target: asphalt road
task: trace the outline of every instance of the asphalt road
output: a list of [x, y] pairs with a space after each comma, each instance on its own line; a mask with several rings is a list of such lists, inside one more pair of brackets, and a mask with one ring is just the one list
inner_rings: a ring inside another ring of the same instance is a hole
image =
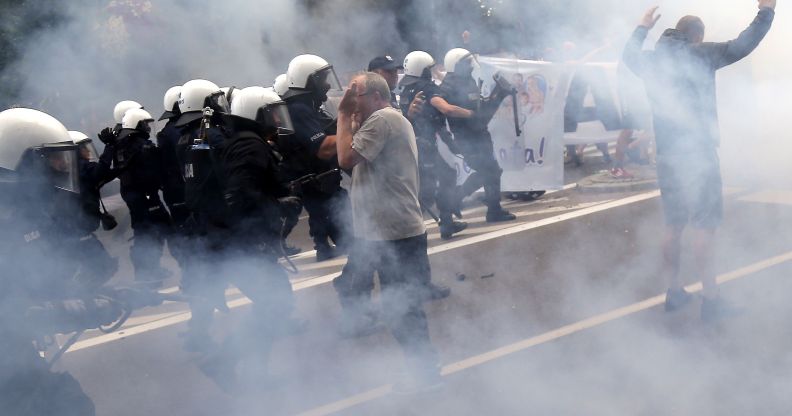
[[[792, 269], [792, 236], [782, 225], [792, 223], [792, 190], [727, 188], [724, 225], [718, 233], [715, 268], [724, 281], [721, 294], [742, 309], [740, 314], [717, 324], [703, 324], [699, 318], [699, 300], [674, 314], [662, 311], [664, 283], [658, 276], [662, 216], [657, 191], [591, 194], [567, 188], [532, 202], [509, 202], [510, 209], [520, 215], [517, 221], [493, 226], [483, 222], [483, 209], [473, 202], [465, 215], [472, 227], [449, 242], [440, 241], [436, 227], [429, 227], [433, 280], [453, 288], [451, 297], [426, 304], [432, 339], [440, 353], [446, 385], [438, 392], [407, 396], [394, 395], [389, 388], [400, 374], [404, 357], [386, 329], [365, 338], [349, 339], [338, 335], [339, 305], [330, 281], [344, 262], [340, 259], [317, 264], [309, 253], [297, 257], [302, 273], [292, 277], [299, 316], [311, 322], [305, 333], [278, 340], [267, 364], [249, 358], [240, 367], [245, 384], [229, 393], [196, 369], [199, 357], [183, 351], [179, 335], [188, 316], [184, 305], [168, 304], [138, 312], [121, 332], [107, 336], [90, 331], [57, 366], [73, 373], [96, 404], [98, 415], [269, 415], [294, 414], [419, 415], [538, 414], [547, 415], [682, 414], [786, 414], [792, 403], [792, 355], [788, 350], [792, 334], [786, 318], [792, 310], [788, 298], [792, 284], [787, 276]], [[231, 331], [249, 310], [245, 297], [230, 289], [231, 313], [216, 315], [216, 339]], [[683, 255], [683, 277], [697, 291], [689, 253]], [[103, 235], [121, 257], [125, 235]], [[174, 270], [173, 287], [179, 276], [174, 261], [165, 255], [163, 264]], [[294, 243], [308, 249], [303, 228]], [[118, 280], [124, 282], [129, 268], [124, 259]], [[567, 175], [571, 182], [584, 173]]]

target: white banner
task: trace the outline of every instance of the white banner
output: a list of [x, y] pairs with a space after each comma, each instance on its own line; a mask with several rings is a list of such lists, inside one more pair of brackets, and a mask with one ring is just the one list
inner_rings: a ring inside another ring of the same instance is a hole
[[[560, 189], [564, 185], [563, 134], [563, 113], [568, 81], [563, 65], [542, 62], [486, 57], [481, 57], [479, 61], [481, 68], [480, 78], [486, 80], [481, 90], [486, 97], [494, 85], [493, 76], [498, 71], [518, 90], [518, 124], [522, 135], [516, 136], [512, 97], [507, 97], [489, 124], [489, 130], [492, 136], [495, 156], [503, 171], [502, 190], [508, 192]], [[447, 161], [455, 165], [461, 182], [471, 171], [458, 157], [450, 156], [446, 149], [441, 149]]]

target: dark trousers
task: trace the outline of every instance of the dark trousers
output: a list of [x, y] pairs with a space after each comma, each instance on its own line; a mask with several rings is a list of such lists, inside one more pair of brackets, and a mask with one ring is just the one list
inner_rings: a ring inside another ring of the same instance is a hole
[[419, 139], [418, 144], [419, 174], [420, 182], [419, 197], [421, 205], [426, 209], [430, 209], [433, 204], [437, 205], [439, 219], [444, 222], [452, 222], [452, 214], [456, 208], [456, 171], [443, 160], [439, 153], [435, 143]]
[[160, 260], [163, 253], [166, 234], [171, 230], [171, 222], [169, 214], [157, 196], [150, 198], [143, 192], [121, 189], [121, 195], [129, 210], [132, 230], [134, 234], [130, 251], [130, 259], [135, 271], [135, 279], [141, 281], [157, 281], [162, 280], [167, 276], [167, 272], [160, 266]]
[[501, 209], [500, 201], [501, 181], [502, 170], [494, 156], [492, 140], [488, 137], [467, 138], [463, 136], [459, 136], [455, 140], [459, 149], [462, 154], [467, 165], [475, 171], [465, 182], [462, 186], [463, 195], [468, 196], [483, 186], [485, 193], [485, 203], [490, 210], [496, 211]]
[[275, 254], [262, 251], [256, 245], [252, 244], [248, 246], [222, 249], [195, 258], [184, 272], [191, 274], [183, 279], [183, 291], [195, 298], [190, 304], [192, 317], [189, 323], [189, 330], [195, 334], [207, 334], [213, 320], [213, 313], [216, 308], [223, 308], [225, 300], [225, 290], [230, 283], [252, 301], [251, 309], [240, 325], [239, 330], [232, 332], [224, 342], [223, 354], [237, 359], [254, 352], [260, 352], [264, 358], [273, 341], [287, 330], [286, 326], [293, 310], [293, 297], [291, 285], [284, 269], [279, 265]]
[[437, 359], [435, 350], [430, 340], [426, 315], [423, 309], [423, 302], [429, 298], [428, 284], [431, 276], [431, 269], [427, 252], [428, 246], [426, 233], [418, 236], [392, 241], [375, 241], [357, 240], [350, 254], [347, 266], [339, 277], [334, 280], [334, 285], [339, 294], [343, 307], [354, 307], [367, 299], [373, 286], [372, 274], [375, 270], [380, 278], [382, 314], [394, 337], [404, 350], [410, 360], [419, 366], [434, 365]]
[[308, 213], [309, 231], [316, 249], [330, 245], [328, 239], [342, 248], [349, 245], [351, 236], [350, 200], [345, 189], [339, 187], [334, 193], [327, 193], [311, 189], [305, 189], [302, 196], [304, 208]]

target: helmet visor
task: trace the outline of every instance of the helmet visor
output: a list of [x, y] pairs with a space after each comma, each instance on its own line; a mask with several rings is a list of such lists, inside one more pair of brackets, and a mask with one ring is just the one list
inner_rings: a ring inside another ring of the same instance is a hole
[[318, 90], [326, 92], [332, 90], [343, 91], [338, 77], [332, 65], [330, 65], [316, 71], [315, 73], [311, 75], [312, 84]]
[[209, 102], [210, 100], [209, 106], [213, 109], [221, 112], [222, 113], [230, 113], [230, 107], [229, 102], [223, 91], [219, 91], [208, 97]]
[[80, 193], [79, 183], [78, 152], [78, 146], [73, 144], [53, 144], [51, 145], [45, 145], [36, 149], [44, 164], [47, 179], [56, 188], [71, 192]]
[[272, 104], [267, 105], [260, 108], [256, 117], [256, 121], [269, 127], [276, 128], [280, 134], [294, 134], [294, 129], [286, 103], [282, 102], [277, 102]]
[[80, 158], [87, 161], [94, 162], [98, 161], [98, 153], [96, 148], [90, 139], [85, 141], [78, 143], [78, 150]]

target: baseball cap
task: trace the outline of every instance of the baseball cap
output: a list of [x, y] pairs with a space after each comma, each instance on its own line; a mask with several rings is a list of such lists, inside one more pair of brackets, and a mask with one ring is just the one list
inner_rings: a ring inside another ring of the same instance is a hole
[[368, 71], [372, 71], [378, 69], [390, 70], [399, 69], [403, 69], [403, 65], [397, 62], [391, 57], [386, 55], [387, 56], [379, 56], [371, 60], [368, 66]]

